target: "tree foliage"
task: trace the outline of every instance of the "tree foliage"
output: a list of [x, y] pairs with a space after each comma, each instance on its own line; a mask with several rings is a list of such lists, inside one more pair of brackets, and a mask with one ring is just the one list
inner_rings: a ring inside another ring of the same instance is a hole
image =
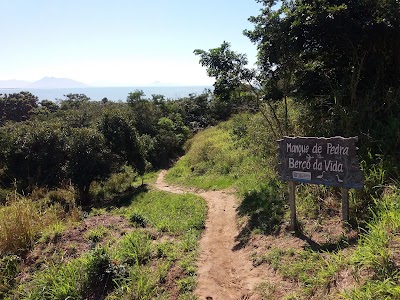
[[90, 184], [95, 180], [102, 180], [108, 178], [112, 172], [117, 170], [120, 164], [117, 158], [106, 145], [106, 141], [103, 135], [95, 129], [89, 128], [75, 128], [71, 130], [66, 143], [67, 155], [67, 171], [68, 177], [77, 187], [80, 197], [81, 202], [84, 206], [89, 203], [89, 192]]
[[129, 165], [133, 167], [142, 175], [144, 174], [146, 165], [144, 156], [142, 146], [138, 138], [138, 133], [131, 120], [130, 120], [124, 115], [116, 113], [106, 113], [99, 125], [99, 130], [103, 135], [108, 145], [112, 152], [120, 156], [121, 159], [126, 161]]
[[19, 122], [23, 121], [28, 120], [33, 113], [34, 109], [38, 107], [38, 98], [29, 92], [18, 92], [20, 93], [6, 94], [0, 94], [0, 125], [3, 125], [5, 122], [10, 121]]
[[30, 190], [34, 187], [41, 186], [56, 187], [65, 177], [63, 165], [65, 164], [64, 137], [60, 124], [52, 124], [44, 122], [35, 122], [33, 123], [21, 123], [17, 125], [11, 125], [0, 128], [0, 140], [1, 156], [0, 163], [6, 167], [8, 181], [16, 180], [19, 184], [20, 188]]
[[220, 47], [214, 48], [207, 51], [199, 49], [194, 50], [194, 54], [200, 56], [200, 64], [207, 68], [207, 75], [215, 78], [214, 89], [214, 94], [216, 97], [214, 105], [217, 114], [216, 117], [221, 120], [225, 120], [244, 105], [240, 102], [244, 99], [243, 94], [246, 90], [246, 85], [251, 86], [255, 75], [254, 70], [247, 68], [248, 61], [245, 54], [241, 54], [231, 50], [229, 43], [224, 41]]
[[[75, 186], [82, 204], [89, 204], [90, 198], [89, 188], [92, 182], [105, 180], [126, 164], [131, 166], [142, 176], [148, 168], [165, 167], [174, 159], [183, 153], [183, 145], [192, 132], [188, 129], [196, 130], [209, 126], [212, 122], [211, 96], [207, 95], [192, 96], [181, 100], [173, 101], [167, 100], [161, 95], [152, 95], [151, 99], [146, 98], [142, 91], [135, 91], [128, 95], [128, 103], [108, 101], [89, 101], [88, 97], [82, 94], [69, 94], [58, 104], [51, 101], [44, 100], [37, 104], [37, 97], [27, 93], [21, 93], [11, 96], [1, 97], [2, 101], [13, 104], [5, 109], [6, 123], [0, 125], [0, 182], [7, 187], [17, 184], [18, 191], [25, 193], [36, 187], [44, 187], [53, 188], [69, 182]], [[23, 117], [19, 119], [13, 116], [19, 116], [17, 107], [22, 103], [25, 105]]]
[[262, 1], [263, 8], [258, 16], [249, 18], [255, 28], [244, 32], [258, 47], [258, 61], [261, 77], [271, 93], [276, 88], [282, 93], [312, 104], [315, 111], [327, 126], [317, 125], [322, 134], [335, 134], [352, 135], [360, 133], [377, 136], [373, 131], [390, 121], [400, 112], [400, 28], [400, 6], [398, 1], [387, 0], [383, 1], [371, 0], [349, 1], [320, 0], [316, 1], [281, 1], [281, 7], [274, 9], [277, 1]]

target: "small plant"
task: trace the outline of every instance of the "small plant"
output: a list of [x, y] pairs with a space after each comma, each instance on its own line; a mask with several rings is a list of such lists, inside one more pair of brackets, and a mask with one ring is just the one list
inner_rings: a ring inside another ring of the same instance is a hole
[[182, 293], [185, 293], [194, 291], [196, 285], [195, 278], [190, 276], [191, 277], [186, 277], [177, 281], [178, 285], [179, 288]]
[[0, 298], [6, 294], [13, 286], [15, 282], [15, 278], [19, 271], [19, 267], [20, 257], [19, 257], [15, 255], [8, 255], [10, 256], [5, 256], [1, 258], [0, 259]]
[[156, 247], [156, 254], [158, 258], [165, 258], [171, 261], [175, 261], [178, 257], [178, 246], [175, 241], [175, 243], [171, 241], [165, 241], [167, 242], [162, 242], [157, 244]]
[[257, 288], [260, 292], [264, 300], [265, 299], [273, 299], [273, 296], [276, 291], [277, 288], [275, 284], [269, 282], [263, 281], [265, 282], [261, 282], [257, 287]]
[[85, 233], [85, 238], [94, 243], [97, 243], [101, 241], [103, 237], [107, 234], [108, 230], [107, 228], [102, 225], [100, 225], [95, 228]]
[[35, 202], [23, 197], [17, 199], [0, 208], [0, 254], [17, 254], [27, 250], [31, 247], [41, 231], [49, 225], [56, 221], [58, 211], [50, 209], [46, 210], [46, 206], [41, 202]]
[[152, 252], [152, 248], [150, 236], [143, 232], [137, 231], [128, 234], [120, 241], [116, 255], [117, 259], [124, 263], [132, 265], [138, 265], [146, 263], [150, 258]]
[[128, 292], [126, 293], [129, 299], [137, 299], [150, 300], [156, 298], [157, 284], [156, 280], [148, 268], [142, 266], [136, 265], [132, 267], [130, 274], [130, 281], [128, 285]]
[[86, 272], [87, 274], [86, 293], [90, 295], [98, 295], [96, 296], [104, 295], [110, 290], [114, 287], [115, 268], [113, 268], [110, 256], [108, 252], [104, 247], [98, 247], [88, 254], [85, 258]]
[[147, 223], [148, 225], [148, 220], [138, 212], [134, 212], [129, 218], [129, 219], [135, 226], [142, 227], [146, 227]]
[[270, 264], [275, 271], [280, 267], [281, 263], [281, 259], [282, 257], [285, 253], [285, 251], [279, 248], [275, 248], [269, 252], [266, 256], [265, 259], [268, 264]]
[[66, 228], [66, 224], [64, 223], [58, 222], [51, 225], [42, 232], [39, 242], [47, 243], [51, 241], [52, 242], [54, 242], [60, 239], [62, 235]]

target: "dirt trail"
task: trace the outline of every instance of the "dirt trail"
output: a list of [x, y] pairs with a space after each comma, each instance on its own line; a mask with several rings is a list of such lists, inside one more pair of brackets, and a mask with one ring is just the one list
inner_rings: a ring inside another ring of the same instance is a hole
[[212, 300], [247, 299], [261, 299], [254, 291], [255, 286], [260, 282], [262, 278], [261, 269], [254, 268], [249, 258], [249, 253], [242, 249], [237, 250], [233, 248], [238, 244], [235, 240], [239, 232], [237, 227], [236, 216], [237, 200], [232, 194], [221, 191], [204, 191], [198, 192], [191, 190], [169, 185], [164, 182], [164, 177], [167, 171], [162, 171], [159, 176], [156, 182], [156, 186], [158, 189], [179, 194], [189, 192], [203, 197], [208, 202], [208, 214], [204, 233], [200, 241], [200, 253], [198, 261], [198, 272], [197, 287], [195, 293], [201, 300]]

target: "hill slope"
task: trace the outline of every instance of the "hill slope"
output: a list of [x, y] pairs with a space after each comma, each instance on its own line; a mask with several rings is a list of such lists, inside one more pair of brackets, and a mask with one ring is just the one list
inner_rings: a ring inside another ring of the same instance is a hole
[[[169, 182], [204, 188], [218, 189], [223, 188], [234, 188], [241, 200], [236, 210], [239, 232], [236, 237], [241, 249], [246, 249], [255, 268], [261, 265], [267, 265], [271, 272], [264, 272], [257, 287], [259, 293], [266, 299], [400, 299], [400, 238], [400, 190], [394, 186], [387, 189], [376, 204], [374, 217], [369, 220], [365, 233], [359, 233], [356, 227], [351, 228], [342, 227], [340, 217], [340, 195], [334, 188], [298, 185], [297, 190], [298, 218], [300, 231], [293, 233], [288, 230], [288, 210], [286, 188], [274, 175], [274, 159], [262, 156], [270, 149], [269, 156], [274, 152], [274, 142], [267, 138], [268, 133], [252, 131], [260, 124], [257, 116], [238, 116], [233, 119], [196, 135], [189, 144], [187, 153], [170, 171], [166, 178]], [[352, 202], [351, 211], [353, 220], [359, 217], [357, 210], [369, 192], [369, 186], [376, 176], [371, 170], [366, 173], [366, 187], [364, 191], [351, 193]]]

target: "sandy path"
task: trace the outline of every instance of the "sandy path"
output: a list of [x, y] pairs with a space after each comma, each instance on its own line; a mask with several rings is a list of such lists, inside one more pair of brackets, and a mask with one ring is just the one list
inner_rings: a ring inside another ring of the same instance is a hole
[[195, 294], [202, 300], [256, 299], [261, 299], [253, 292], [255, 285], [260, 282], [262, 277], [261, 270], [255, 269], [249, 259], [249, 253], [242, 249], [238, 250], [233, 250], [236, 244], [235, 239], [239, 232], [237, 227], [236, 216], [237, 200], [233, 195], [226, 192], [218, 191], [210, 191], [198, 192], [191, 190], [169, 185], [164, 182], [164, 177], [167, 171], [162, 171], [159, 176], [156, 182], [156, 187], [161, 190], [176, 193], [181, 193], [190, 192], [202, 197], [208, 202], [208, 214], [204, 233], [200, 241], [200, 253], [198, 261], [197, 282], [197, 286]]

